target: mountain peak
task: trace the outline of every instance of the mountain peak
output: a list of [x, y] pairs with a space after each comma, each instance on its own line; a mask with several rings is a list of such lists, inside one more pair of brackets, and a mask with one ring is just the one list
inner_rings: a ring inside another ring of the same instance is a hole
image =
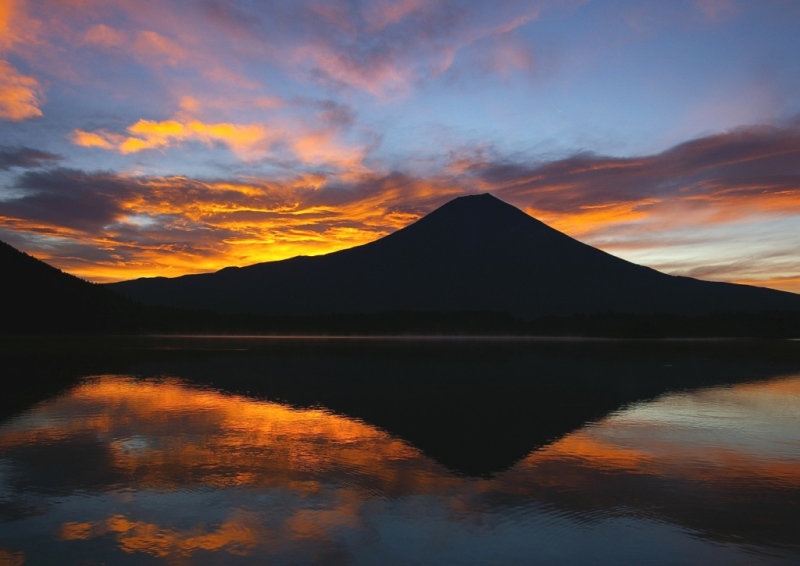
[[486, 212], [487, 210], [493, 210], [509, 212], [512, 211], [522, 212], [515, 207], [503, 201], [489, 193], [483, 193], [481, 194], [474, 194], [457, 197], [447, 202], [431, 213], [432, 214], [441, 211], [447, 211], [451, 213], [477, 212]]
[[505, 202], [489, 193], [480, 193], [478, 194], [470, 194], [454, 198], [445, 205], [456, 203], [466, 204], [485, 203], [485, 204], [492, 203], [502, 204], [508, 206]]
[[417, 239], [426, 241], [425, 247], [439, 245], [448, 242], [454, 247], [475, 249], [475, 246], [499, 245], [505, 248], [512, 247], [514, 241], [543, 237], [570, 240], [571, 238], [553, 229], [514, 206], [488, 193], [484, 193], [454, 198], [411, 225], [385, 238], [387, 240], [406, 240]]

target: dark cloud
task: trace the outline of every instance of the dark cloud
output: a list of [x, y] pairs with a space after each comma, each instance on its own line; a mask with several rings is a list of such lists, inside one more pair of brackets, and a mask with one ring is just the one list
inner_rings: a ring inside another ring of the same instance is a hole
[[[591, 208], [620, 205], [649, 206], [659, 202], [700, 204], [734, 208], [746, 214], [749, 206], [771, 207], [776, 213], [800, 209], [800, 128], [756, 128], [731, 131], [686, 142], [654, 156], [614, 158], [585, 153], [534, 166], [500, 159], [459, 163], [460, 175], [423, 178], [396, 171], [383, 175], [368, 173], [344, 182], [328, 175], [319, 189], [266, 183], [246, 191], [237, 190], [235, 181], [208, 181], [178, 177], [165, 178], [129, 177], [107, 172], [87, 172], [63, 168], [25, 172], [17, 178], [16, 188], [24, 193], [23, 197], [0, 203], [0, 214], [86, 231], [98, 230], [140, 210], [166, 224], [211, 223], [224, 218], [280, 219], [281, 207], [300, 210], [324, 207], [329, 221], [340, 215], [373, 208], [389, 213], [421, 215], [460, 193], [489, 191], [521, 206], [558, 214], [575, 214]], [[317, 212], [307, 218], [321, 221]], [[335, 105], [331, 110], [337, 114], [341, 109]]]
[[20, 168], [29, 169], [49, 166], [63, 159], [59, 155], [39, 150], [26, 147], [16, 147], [0, 146], [0, 170], [9, 170], [13, 168]]
[[28, 171], [17, 178], [16, 188], [24, 192], [24, 196], [13, 200], [0, 202], [0, 215], [51, 224], [64, 227], [86, 231], [99, 230], [122, 213], [120, 202], [133, 191], [135, 183], [112, 173], [89, 173], [69, 168], [57, 168], [45, 171]]
[[585, 153], [543, 164], [530, 166], [509, 161], [490, 161], [475, 163], [463, 168], [465, 178], [474, 178], [501, 196], [538, 209], [564, 213], [575, 212], [578, 208], [623, 203], [636, 203], [646, 199], [711, 201], [727, 201], [736, 206], [744, 205], [746, 199], [760, 199], [764, 205], [771, 199], [780, 199], [797, 209], [800, 205], [800, 127], [749, 127], [688, 141], [656, 155], [626, 158], [615, 158]]

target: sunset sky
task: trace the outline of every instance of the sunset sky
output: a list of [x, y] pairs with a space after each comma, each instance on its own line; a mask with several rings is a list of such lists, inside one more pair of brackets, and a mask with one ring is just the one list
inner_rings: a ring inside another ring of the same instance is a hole
[[156, 275], [173, 276], [302, 255], [314, 255], [362, 244], [397, 230], [458, 195], [489, 192], [578, 239], [626, 259], [670, 273], [760, 285], [800, 292], [800, 2], [794, 0], [542, 0], [485, 2], [460, 0], [0, 0], [0, 239], [83, 279], [102, 282]]

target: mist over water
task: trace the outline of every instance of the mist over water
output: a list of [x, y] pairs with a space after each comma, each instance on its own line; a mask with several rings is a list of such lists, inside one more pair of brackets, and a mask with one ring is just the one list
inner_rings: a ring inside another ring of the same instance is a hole
[[790, 564], [800, 559], [800, 530], [795, 517], [800, 494], [800, 362], [794, 348], [734, 343], [636, 344], [613, 342], [297, 340], [155, 338], [108, 351], [51, 354], [59, 363], [19, 367], [25, 357], [14, 357], [12, 370], [39, 376], [72, 373], [68, 385], [0, 421], [0, 564], [464, 563], [657, 563]]

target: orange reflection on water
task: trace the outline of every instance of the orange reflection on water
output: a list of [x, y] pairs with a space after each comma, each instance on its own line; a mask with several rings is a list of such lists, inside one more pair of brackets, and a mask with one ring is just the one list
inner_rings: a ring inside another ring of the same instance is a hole
[[536, 461], [554, 460], [561, 461], [573, 461], [602, 470], [616, 470], [640, 473], [658, 473], [654, 466], [654, 457], [646, 452], [632, 448], [621, 446], [591, 437], [591, 433], [579, 431], [565, 437], [551, 445], [541, 452], [537, 453]]
[[[421, 457], [416, 449], [380, 430], [360, 422], [319, 409], [300, 409], [207, 390], [190, 389], [176, 380], [140, 381], [126, 378], [106, 377], [76, 389], [63, 403], [104, 407], [105, 417], [90, 415], [77, 407], [69, 409], [73, 414], [56, 434], [62, 437], [76, 430], [85, 430], [98, 423], [103, 425], [96, 430], [109, 434], [108, 445], [113, 467], [136, 479], [139, 485], [163, 488], [182, 486], [191, 478], [220, 487], [242, 485], [261, 486], [290, 485], [299, 490], [316, 490], [314, 482], [287, 483], [299, 472], [323, 473], [335, 470], [344, 470], [370, 477], [388, 491], [408, 481], [403, 467], [387, 466], [392, 461], [415, 460]], [[38, 441], [33, 438], [26, 439], [17, 433], [13, 442]], [[176, 423], [180, 423], [181, 435], [173, 435]], [[28, 431], [41, 441], [42, 431]], [[425, 474], [419, 474], [414, 481], [425, 481]], [[114, 418], [111, 426], [106, 419]]]
[[[92, 441], [101, 444], [109, 475], [87, 489], [112, 492], [124, 486], [109, 514], [63, 521], [57, 535], [62, 542], [111, 538], [124, 553], [142, 553], [168, 561], [185, 560], [197, 552], [217, 552], [239, 557], [279, 552], [287, 546], [326, 545], [344, 533], [368, 530], [372, 515], [396, 500], [412, 501], [421, 496], [443, 509], [447, 520], [477, 525], [485, 514], [533, 501], [554, 501], [569, 513], [583, 513], [586, 509], [657, 508], [682, 520], [690, 507], [675, 495], [702, 485], [704, 492], [719, 492], [717, 503], [749, 501], [760, 506], [759, 494], [793, 494], [800, 486], [800, 442], [796, 430], [800, 393], [800, 377], [671, 394], [633, 406], [584, 427], [531, 454], [511, 469], [487, 480], [455, 476], [410, 445], [371, 425], [317, 408], [303, 409], [189, 386], [176, 379], [141, 380], [113, 375], [88, 380], [67, 394], [6, 425], [0, 437], [0, 448]], [[145, 500], [165, 493], [188, 505], [176, 519], [123, 506], [143, 492]], [[714, 516], [699, 518], [693, 528], [715, 532]], [[735, 424], [746, 421], [755, 427], [755, 440], [740, 434]], [[19, 553], [0, 551], [0, 564], [19, 564]], [[206, 498], [225, 502], [206, 518]], [[741, 485], [760, 486], [759, 490], [739, 491]], [[647, 490], [653, 481], [669, 487]]]
[[0, 550], [0, 566], [22, 566], [25, 562], [25, 554], [22, 552], [13, 552], [2, 550]]
[[[800, 408], [800, 377], [794, 376], [765, 382], [748, 383], [666, 395], [657, 400], [637, 405], [566, 436], [540, 451], [535, 451], [517, 466], [533, 471], [554, 463], [571, 463], [585, 469], [624, 474], [643, 474], [665, 478], [674, 478], [710, 486], [732, 485], [738, 482], [759, 483], [778, 488], [800, 488], [800, 439], [796, 433]], [[571, 483], [577, 476], [583, 481], [593, 480], [581, 474], [549, 477], [549, 481]], [[747, 422], [749, 439], [743, 433], [742, 424]]]
[[245, 556], [249, 554], [260, 544], [269, 539], [269, 534], [254, 516], [240, 512], [214, 530], [200, 525], [188, 531], [161, 527], [157, 525], [140, 521], [131, 521], [120, 515], [110, 516], [107, 520], [91, 523], [67, 523], [61, 526], [60, 533], [61, 541], [86, 540], [100, 536], [109, 535], [115, 536], [120, 548], [127, 553], [142, 552], [158, 557], [186, 557], [198, 550], [209, 551], [224, 551], [230, 554]]
[[[140, 485], [159, 487], [180, 486], [193, 478], [219, 486], [254, 485], [290, 485], [302, 490], [314, 490], [314, 482], [287, 482], [290, 475], [300, 471], [322, 473], [332, 470], [345, 470], [371, 477], [388, 491], [396, 484], [409, 485], [403, 466], [386, 465], [421, 458], [418, 450], [383, 431], [359, 421], [318, 409], [304, 409], [207, 390], [188, 387], [176, 379], [140, 380], [125, 377], [105, 376], [87, 382], [63, 397], [43, 405], [39, 411], [57, 413], [46, 419], [34, 416], [19, 418], [0, 438], [0, 448], [51, 443], [90, 432], [106, 444], [113, 469], [131, 474]], [[424, 482], [428, 476], [421, 472], [414, 481]]]

